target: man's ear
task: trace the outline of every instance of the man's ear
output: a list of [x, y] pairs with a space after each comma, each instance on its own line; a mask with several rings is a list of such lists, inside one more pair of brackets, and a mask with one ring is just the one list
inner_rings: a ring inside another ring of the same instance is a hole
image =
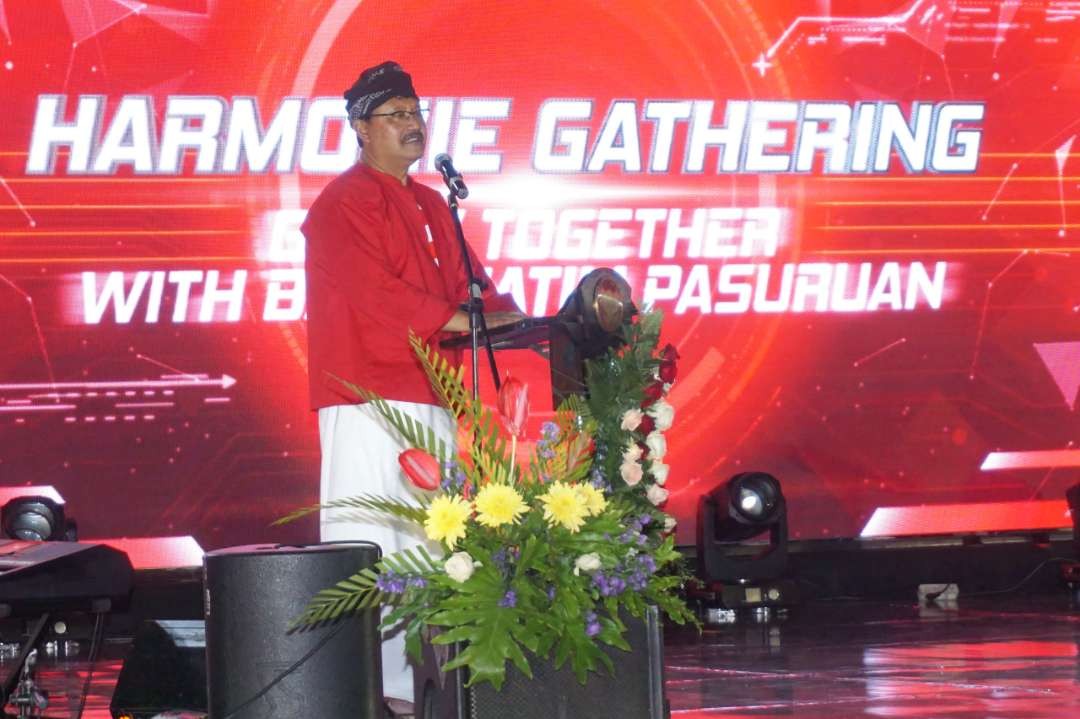
[[368, 125], [368, 121], [359, 118], [352, 121], [351, 125], [356, 133], [364, 144], [367, 144], [369, 140]]

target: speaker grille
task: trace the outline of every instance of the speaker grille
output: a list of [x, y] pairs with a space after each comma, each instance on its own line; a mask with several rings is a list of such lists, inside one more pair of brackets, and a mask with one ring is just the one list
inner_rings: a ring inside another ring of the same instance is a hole
[[[361, 543], [290, 547], [267, 546], [241, 547], [210, 553], [205, 557], [206, 591], [206, 630], [210, 715], [220, 718], [236, 712], [235, 719], [296, 719], [301, 716], [322, 719], [382, 719], [380, 640], [376, 610], [328, 625], [291, 632], [287, 628], [315, 593], [377, 562], [380, 552], [375, 544]], [[287, 676], [255, 700], [250, 701], [286, 672]]]

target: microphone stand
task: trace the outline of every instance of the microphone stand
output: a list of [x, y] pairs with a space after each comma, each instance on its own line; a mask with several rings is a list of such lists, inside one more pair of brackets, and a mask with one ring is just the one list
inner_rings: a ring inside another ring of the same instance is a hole
[[498, 392], [501, 385], [495, 357], [483, 310], [482, 288], [472, 265], [459, 214], [458, 195], [454, 188], [450, 188], [447, 200], [464, 262], [468, 284], [469, 299], [468, 303], [469, 321], [469, 330], [471, 337], [472, 365], [472, 390], [474, 400], [479, 398], [479, 351], [480, 337], [482, 333], [495, 388]]

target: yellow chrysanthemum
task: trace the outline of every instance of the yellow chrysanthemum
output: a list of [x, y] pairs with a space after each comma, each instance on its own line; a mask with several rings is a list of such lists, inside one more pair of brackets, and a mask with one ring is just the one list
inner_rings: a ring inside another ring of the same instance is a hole
[[448, 547], [453, 547], [455, 543], [466, 534], [466, 523], [472, 511], [470, 504], [459, 496], [439, 496], [433, 500], [428, 510], [424, 526], [427, 537], [435, 541], [444, 541]]
[[552, 484], [547, 492], [539, 497], [540, 502], [544, 505], [544, 517], [551, 524], [559, 524], [573, 533], [579, 531], [588, 515], [588, 509], [580, 494], [574, 487], [561, 483]]
[[475, 502], [478, 523], [488, 527], [494, 527], [515, 522], [523, 513], [527, 512], [529, 508], [519, 493], [508, 485], [492, 483], [484, 486], [476, 495]]
[[582, 484], [575, 487], [581, 497], [581, 501], [585, 504], [588, 516], [595, 516], [603, 512], [606, 507], [606, 499], [600, 490], [590, 484]]

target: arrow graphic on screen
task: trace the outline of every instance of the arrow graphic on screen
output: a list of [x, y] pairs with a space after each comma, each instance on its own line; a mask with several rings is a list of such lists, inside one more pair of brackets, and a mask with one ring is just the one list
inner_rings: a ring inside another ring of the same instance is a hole
[[8, 383], [0, 384], [0, 391], [70, 390], [153, 389], [203, 387], [216, 387], [227, 389], [235, 385], [238, 380], [224, 373], [220, 378], [212, 379], [208, 377], [185, 375], [181, 378], [164, 377], [158, 380], [109, 381], [87, 382], [23, 383]]

